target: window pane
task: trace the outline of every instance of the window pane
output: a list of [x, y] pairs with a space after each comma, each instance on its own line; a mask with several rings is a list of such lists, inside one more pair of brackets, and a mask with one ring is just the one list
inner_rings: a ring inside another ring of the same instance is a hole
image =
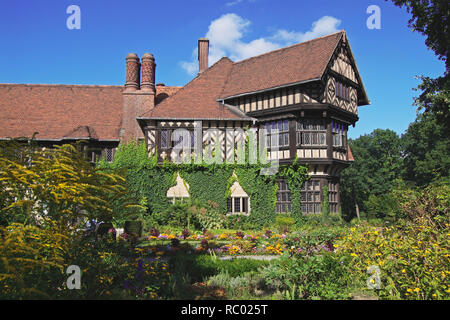
[[168, 135], [168, 131], [164, 130], [162, 131], [161, 132], [161, 148], [165, 148], [169, 147], [167, 145]]
[[314, 188], [316, 191], [320, 191], [320, 181], [316, 180], [314, 182]]
[[289, 122], [290, 121], [286, 120], [284, 122], [284, 131], [289, 131]]
[[228, 198], [227, 201], [227, 212], [230, 213], [232, 212], [232, 198]]
[[112, 162], [113, 160], [113, 150], [109, 148], [107, 148], [106, 150], [105, 148], [106, 157], [106, 161], [108, 162]]
[[274, 147], [278, 146], [278, 140], [276, 135], [271, 135], [271, 146]]
[[241, 212], [241, 208], [240, 203], [241, 198], [233, 198], [234, 202], [234, 212], [238, 213]]
[[326, 145], [326, 134], [324, 133], [320, 133], [319, 138], [320, 139], [319, 142], [320, 145]]
[[248, 210], [248, 199], [249, 198], [246, 197], [242, 198], [242, 203], [243, 201], [242, 206], [243, 204], [242, 212], [246, 213], [250, 212]]
[[284, 146], [289, 146], [289, 134], [284, 134]]
[[304, 137], [303, 135], [304, 139], [303, 144], [308, 145], [312, 144], [310, 142], [310, 134], [308, 133], [304, 133]]
[[320, 202], [320, 193], [319, 192], [315, 192], [314, 195], [314, 202]]
[[315, 213], [321, 213], [321, 204], [319, 203], [317, 204], [316, 202], [315, 207]]

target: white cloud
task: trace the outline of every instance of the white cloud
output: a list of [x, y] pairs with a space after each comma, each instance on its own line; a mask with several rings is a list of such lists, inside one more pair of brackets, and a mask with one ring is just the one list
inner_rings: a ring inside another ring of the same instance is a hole
[[233, 6], [242, 2], [244, 0], [236, 0], [234, 1], [233, 1], [226, 3], [226, 6]]
[[306, 32], [302, 32], [288, 31], [282, 29], [277, 31], [272, 38], [280, 41], [284, 41], [288, 43], [297, 43], [306, 41], [322, 36], [336, 32], [341, 22], [340, 20], [330, 16], [325, 16], [314, 22], [313, 22], [311, 30]]
[[[289, 31], [282, 29], [278, 30], [270, 36], [256, 39], [246, 42], [242, 39], [248, 33], [251, 22], [233, 13], [226, 14], [211, 22], [205, 37], [210, 40], [209, 65], [213, 64], [226, 55], [233, 61], [238, 61], [281, 48], [296, 43], [305, 41], [338, 31], [338, 27], [342, 21], [330, 16], [325, 16], [314, 22], [310, 30], [305, 32], [295, 31]], [[198, 73], [197, 48], [192, 51], [192, 60], [189, 62], [183, 61], [179, 64], [187, 73], [193, 76]]]

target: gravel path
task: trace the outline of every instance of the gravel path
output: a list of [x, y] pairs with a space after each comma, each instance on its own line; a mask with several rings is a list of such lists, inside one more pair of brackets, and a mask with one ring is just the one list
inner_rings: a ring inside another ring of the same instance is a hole
[[245, 256], [240, 255], [242, 256], [229, 256], [219, 257], [220, 260], [224, 260], [241, 259], [245, 259], [264, 260], [272, 260], [277, 259], [281, 256], [272, 255], [268, 256], [269, 255], [249, 255]]

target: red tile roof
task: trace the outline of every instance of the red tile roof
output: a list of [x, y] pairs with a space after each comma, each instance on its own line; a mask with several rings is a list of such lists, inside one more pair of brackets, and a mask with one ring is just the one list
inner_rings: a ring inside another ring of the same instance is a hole
[[225, 98], [238, 95], [260, 91], [321, 78], [339, 42], [345, 33], [345, 31], [339, 31], [339, 32], [273, 51], [238, 62], [234, 63], [223, 91], [219, 98]]
[[[119, 132], [122, 120], [123, 104], [122, 93], [124, 86], [73, 85], [21, 84], [0, 84], [0, 138], [19, 137], [30, 137], [37, 131], [36, 140], [57, 140], [73, 138], [75, 139], [90, 138], [102, 140], [119, 140]], [[171, 87], [157, 86], [156, 100], [161, 99], [174, 93], [180, 87]]]
[[348, 159], [348, 161], [354, 161], [354, 158], [351, 150], [349, 145], [347, 145]]
[[222, 91], [233, 63], [229, 58], [223, 58], [216, 63], [182, 88], [169, 98], [159, 104], [153, 109], [144, 113], [140, 118], [165, 119], [230, 119], [228, 120], [250, 119], [241, 112], [222, 105], [216, 101]]
[[237, 119], [246, 117], [244, 113], [237, 114], [232, 112], [229, 108], [221, 106], [217, 101], [236, 96], [275, 88], [318, 79], [322, 77], [330, 60], [339, 42], [345, 34], [345, 30], [336, 33], [287, 47], [234, 63], [227, 58], [223, 58], [211, 67], [199, 75], [174, 95], [159, 105], [154, 109], [143, 114], [140, 118], [157, 118], [186, 119], [197, 118], [201, 119], [210, 118], [222, 119], [227, 118]]

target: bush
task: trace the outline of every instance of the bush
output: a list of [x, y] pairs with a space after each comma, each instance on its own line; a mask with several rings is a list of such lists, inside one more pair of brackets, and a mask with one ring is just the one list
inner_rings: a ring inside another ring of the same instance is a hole
[[351, 280], [348, 274], [347, 264], [332, 253], [321, 252], [323, 253], [310, 256], [306, 254], [302, 254], [291, 257], [286, 253], [279, 259], [260, 271], [261, 277], [269, 287], [284, 292], [286, 297], [290, 299], [347, 299], [351, 297], [349, 290]]
[[253, 223], [250, 220], [248, 216], [242, 215], [230, 215], [226, 217], [226, 218], [224, 227], [228, 229], [239, 230], [250, 230], [259, 229], [259, 226], [257, 226]]
[[275, 224], [278, 231], [278, 232], [282, 233], [286, 233], [289, 232], [295, 223], [295, 221], [291, 216], [286, 214], [281, 214], [283, 215], [277, 215], [275, 219]]
[[69, 265], [66, 265], [65, 257], [69, 248], [69, 235], [61, 233], [58, 229], [53, 226], [48, 229], [42, 229], [37, 227], [14, 223], [7, 227], [0, 229], [0, 279], [0, 299], [50, 299], [55, 297], [65, 281], [65, 268]]
[[142, 221], [126, 221], [124, 225], [124, 232], [131, 235], [135, 235], [137, 237], [141, 237], [142, 235], [142, 230], [143, 228]]
[[384, 299], [450, 299], [448, 280], [450, 273], [450, 264], [448, 246], [448, 235], [450, 231], [448, 223], [444, 224], [446, 228], [438, 229], [428, 223], [423, 217], [420, 221], [399, 223], [395, 226], [379, 228], [373, 227], [366, 224], [362, 224], [350, 229], [349, 233], [336, 244], [338, 255], [342, 257], [352, 257], [349, 265], [350, 271], [355, 278], [362, 281], [368, 278], [367, 271], [370, 266], [375, 266], [381, 269], [381, 289], [376, 291], [379, 296]]

